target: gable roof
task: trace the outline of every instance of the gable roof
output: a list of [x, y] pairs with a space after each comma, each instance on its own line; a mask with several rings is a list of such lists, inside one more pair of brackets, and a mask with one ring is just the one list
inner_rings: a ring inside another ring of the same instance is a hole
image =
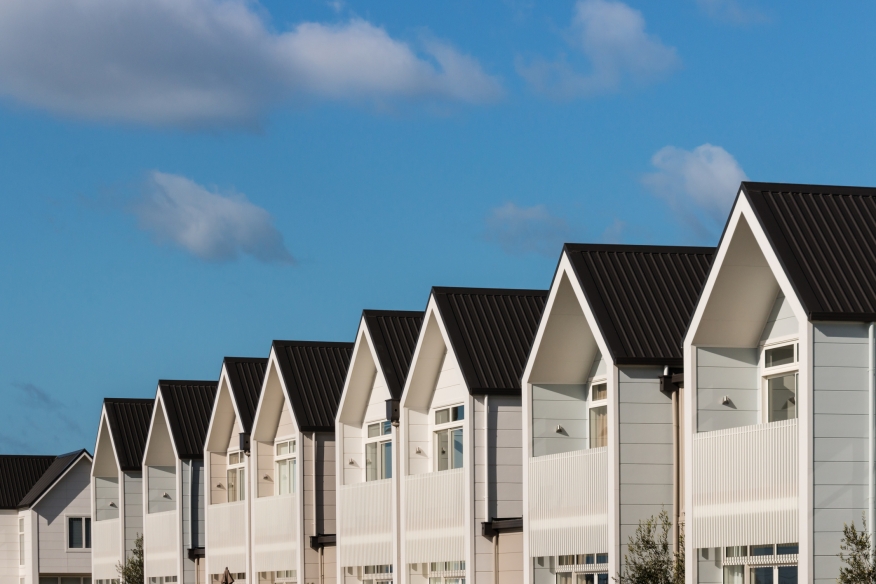
[[425, 313], [421, 311], [397, 311], [363, 310], [363, 317], [369, 332], [380, 367], [384, 375], [392, 399], [400, 399], [410, 367]]
[[770, 183], [742, 182], [740, 191], [748, 200], [810, 320], [876, 321], [876, 188]]
[[104, 404], [108, 425], [120, 467], [122, 471], [141, 471], [144, 452], [155, 399], [104, 398]]
[[521, 378], [548, 296], [548, 290], [528, 290], [433, 287], [432, 294], [470, 394], [521, 394]]
[[0, 509], [16, 509], [20, 502], [57, 458], [56, 456], [23, 455], [0, 455]]
[[84, 449], [83, 449], [57, 456], [17, 505], [20, 508], [29, 507], [36, 503], [40, 498], [46, 492], [60, 479], [62, 475], [82, 457], [85, 456], [91, 461], [91, 455]]
[[217, 381], [160, 380], [158, 386], [167, 414], [167, 421], [179, 459], [202, 459], [207, 431], [218, 386]]
[[703, 247], [565, 244], [564, 249], [585, 295], [598, 327], [616, 365], [645, 364], [683, 366], [682, 344], [684, 335], [709, 272], [717, 248]]
[[243, 432], [250, 433], [263, 384], [268, 362], [268, 358], [249, 358], [225, 357], [223, 365], [227, 373], [233, 397], [235, 401], [240, 418], [241, 427]]
[[286, 389], [287, 395], [300, 430], [305, 431], [321, 431], [334, 432], [334, 424], [344, 383], [351, 359], [354, 343], [294, 341], [282, 341], [274, 340], [272, 345]]

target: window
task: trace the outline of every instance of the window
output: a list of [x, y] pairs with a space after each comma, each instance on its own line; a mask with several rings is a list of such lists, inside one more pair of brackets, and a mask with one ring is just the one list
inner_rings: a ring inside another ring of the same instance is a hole
[[68, 529], [68, 549], [91, 549], [91, 519], [87, 517], [67, 517]]
[[440, 409], [435, 411], [435, 424], [437, 428], [434, 434], [435, 440], [434, 444], [435, 452], [436, 470], [440, 471], [459, 468], [463, 467], [463, 429], [460, 424], [464, 419], [464, 405]]
[[465, 584], [465, 561], [455, 561], [453, 562], [433, 562], [429, 564], [429, 584]]
[[[798, 543], [774, 544], [728, 547], [724, 549], [723, 568], [723, 584], [797, 584], [797, 555], [799, 551]], [[748, 577], [746, 582], [746, 573]]]
[[[231, 573], [232, 578], [234, 578], [235, 582], [242, 584], [246, 581], [246, 573]], [[211, 579], [213, 584], [220, 584], [224, 576], [224, 572], [223, 574], [212, 574]]]
[[278, 570], [280, 571], [258, 572], [259, 580], [259, 584], [291, 584], [297, 582], [296, 570]]
[[796, 399], [798, 376], [797, 372], [798, 362], [798, 344], [794, 343], [764, 349], [764, 387], [766, 396], [765, 405], [767, 413], [765, 417], [767, 422], [796, 419], [797, 415]]
[[608, 576], [607, 571], [608, 553], [591, 553], [589, 554], [565, 555], [557, 556], [556, 560], [556, 584], [608, 584]]
[[391, 436], [391, 423], [387, 421], [367, 425], [367, 436], [365, 447], [366, 473], [366, 481], [380, 480], [392, 477], [392, 444], [391, 439], [385, 439], [386, 436]]
[[178, 582], [177, 576], [166, 576], [162, 577], [149, 577], [149, 584], [169, 584]]
[[608, 425], [607, 420], [607, 400], [608, 394], [606, 381], [591, 383], [591, 394], [589, 416], [590, 438], [590, 448], [597, 448], [607, 446]]
[[119, 580], [117, 579], [97, 579], [96, 581], [95, 579], [95, 584], [119, 584]]
[[287, 440], [275, 444], [275, 465], [276, 477], [275, 482], [278, 495], [283, 495], [295, 493], [297, 461], [296, 454], [296, 440]]
[[364, 566], [362, 584], [389, 584], [392, 580], [392, 565], [370, 565], [368, 566]]
[[244, 466], [245, 460], [245, 455], [241, 452], [228, 453], [227, 486], [227, 498], [229, 502], [244, 501], [246, 489], [245, 482], [245, 470]]
[[24, 566], [25, 562], [25, 530], [24, 526], [25, 522], [23, 517], [18, 520], [19, 528], [19, 564]]

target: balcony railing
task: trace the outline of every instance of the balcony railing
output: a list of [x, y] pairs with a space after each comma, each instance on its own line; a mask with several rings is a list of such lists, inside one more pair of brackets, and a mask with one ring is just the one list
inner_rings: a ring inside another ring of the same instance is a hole
[[405, 515], [406, 535], [405, 539], [407, 563], [465, 560], [465, 507], [464, 468], [405, 476]]
[[253, 502], [253, 568], [255, 572], [264, 572], [297, 569], [296, 553], [297, 549], [298, 518], [298, 499], [296, 494], [256, 498]]
[[144, 520], [144, 573], [146, 578], [178, 575], [178, 563], [181, 552], [180, 538], [180, 528], [177, 511], [167, 511], [159, 513], [146, 513]]
[[122, 537], [119, 518], [93, 522], [92, 563], [92, 579], [111, 579], [118, 578], [116, 564], [122, 560], [121, 553], [121, 541]]
[[207, 505], [206, 546], [205, 550], [208, 568], [213, 573], [222, 573], [226, 567], [233, 573], [240, 572], [246, 572], [246, 552], [245, 501], [239, 502]]
[[607, 524], [607, 496], [608, 492], [607, 449], [603, 447], [531, 458], [529, 462], [529, 528], [530, 556], [535, 557], [574, 554], [608, 549]]
[[689, 530], [696, 548], [744, 545], [762, 542], [798, 542], [798, 443], [797, 420], [782, 421], [695, 434], [693, 440], [693, 482], [692, 487], [693, 505]]
[[381, 480], [341, 486], [338, 492], [339, 522], [338, 545], [339, 560], [342, 566], [388, 565], [392, 563], [392, 479]]

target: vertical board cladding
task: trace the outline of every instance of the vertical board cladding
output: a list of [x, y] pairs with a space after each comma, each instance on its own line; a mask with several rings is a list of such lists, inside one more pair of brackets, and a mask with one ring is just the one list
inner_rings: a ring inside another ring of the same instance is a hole
[[118, 477], [94, 477], [95, 519], [95, 521], [101, 521], [111, 519], [119, 518], [119, 481]]
[[813, 516], [814, 540], [814, 582], [824, 584], [835, 581], [841, 565], [837, 556], [844, 523], [859, 526], [868, 506], [868, 407], [869, 402], [868, 357], [868, 325], [861, 323], [815, 323], [813, 344], [814, 454]]
[[255, 572], [297, 570], [297, 557], [298, 497], [294, 494], [280, 496], [262, 497], [253, 500], [253, 567]]
[[94, 579], [110, 579], [117, 578], [116, 566], [121, 558], [121, 542], [119, 537], [120, 519], [109, 519], [97, 522], [92, 524], [92, 574]]
[[137, 537], [143, 534], [143, 483], [141, 471], [125, 471], [123, 474], [125, 497], [124, 509], [125, 515], [125, 550], [126, 558], [130, 556], [134, 548]]
[[0, 584], [19, 584], [19, 532], [18, 513], [15, 509], [7, 510], [3, 508], [0, 512]]
[[176, 482], [176, 468], [172, 466], [147, 466], [148, 500], [148, 513], [158, 513], [175, 510], [177, 503]]
[[227, 566], [231, 573], [246, 572], [246, 524], [245, 509], [246, 501], [215, 505], [209, 505], [207, 509], [208, 521], [210, 527], [206, 535], [206, 543], [205, 550], [211, 574], [221, 574]]
[[407, 563], [413, 563], [462, 560], [466, 558], [464, 511], [466, 502], [465, 493], [465, 468], [460, 468], [438, 472], [405, 476], [405, 508]]
[[158, 513], [150, 513], [145, 516], [144, 549], [144, 578], [178, 576], [178, 561], [181, 553], [179, 535], [179, 520], [178, 513], [174, 511]]
[[495, 396], [489, 398], [488, 429], [488, 481], [490, 509], [488, 518], [502, 518], [523, 517], [522, 499], [522, 410], [520, 397], [503, 397]]
[[767, 343], [774, 339], [799, 334], [799, 324], [787, 299], [780, 290], [768, 317], [761, 338], [761, 343]]
[[191, 511], [192, 532], [191, 537], [191, 547], [196, 548], [203, 548], [205, 544], [204, 484], [204, 460], [193, 460], [191, 463], [191, 496], [192, 500]]
[[393, 539], [392, 479], [385, 479], [342, 486], [338, 492], [341, 516], [340, 528], [337, 541], [339, 561], [343, 567], [392, 564]]
[[629, 538], [634, 535], [640, 521], [656, 516], [665, 508], [671, 519], [673, 508], [673, 446], [671, 397], [661, 392], [661, 384], [659, 378], [663, 372], [661, 367], [625, 367], [619, 369], [618, 388], [619, 418], [620, 533], [621, 557], [627, 552]]
[[91, 517], [91, 488], [90, 463], [86, 460], [80, 460], [43, 498], [35, 507], [38, 518], [39, 550], [39, 568], [41, 573], [66, 574], [64, 573], [90, 574], [92, 563], [91, 553], [89, 549], [67, 550], [67, 518], [72, 517]]
[[[698, 433], [757, 424], [759, 420], [758, 389], [758, 350], [754, 348], [711, 348], [697, 347], [697, 413], [696, 420]], [[729, 404], [722, 404], [725, 396], [729, 398]]]
[[586, 449], [588, 445], [588, 421], [587, 384], [550, 384], [550, 385], [532, 385], [532, 444], [534, 457]]

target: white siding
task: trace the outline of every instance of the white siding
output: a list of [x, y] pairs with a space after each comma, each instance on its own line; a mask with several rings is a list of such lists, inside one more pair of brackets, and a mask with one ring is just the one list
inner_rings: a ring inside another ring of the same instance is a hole
[[118, 477], [94, 477], [95, 517], [96, 522], [109, 519], [115, 519], [119, 517], [119, 481]]
[[432, 467], [431, 458], [431, 442], [429, 416], [429, 412], [419, 412], [415, 410], [407, 410], [408, 466], [409, 475], [429, 473]]
[[798, 322], [789, 303], [780, 290], [776, 299], [773, 307], [767, 319], [761, 338], [762, 343], [782, 337], [799, 334], [799, 327]]
[[855, 522], [857, 528], [861, 528], [861, 519], [867, 508], [868, 464], [868, 326], [860, 323], [816, 323], [814, 327], [813, 367], [814, 423], [814, 483], [813, 487], [814, 519], [814, 561], [815, 583], [834, 583], [839, 571], [839, 546], [843, 524]]
[[205, 551], [207, 555], [207, 559], [212, 573], [223, 573], [225, 566], [232, 572], [246, 572], [246, 542], [245, 507], [246, 501], [207, 506], [210, 528], [207, 534]]
[[19, 584], [19, 533], [18, 514], [16, 510], [0, 510], [0, 584]]
[[[757, 348], [710, 348], [698, 347], [697, 352], [697, 432], [705, 432], [752, 425], [759, 423], [758, 358]], [[722, 403], [724, 395], [730, 399], [730, 403], [726, 405]]]
[[338, 493], [341, 512], [341, 528], [338, 534], [339, 560], [342, 566], [388, 565], [393, 563], [392, 494], [392, 479], [386, 479], [342, 486]]
[[130, 557], [135, 545], [136, 538], [143, 533], [143, 484], [141, 471], [127, 471], [123, 473], [124, 480], [125, 498], [124, 507], [125, 505], [125, 549], [126, 557]]
[[[363, 439], [367, 437], [367, 426], [373, 423], [386, 421], [386, 402], [391, 396], [382, 373], [378, 370], [373, 381], [361, 426], [344, 424], [343, 439], [344, 462], [343, 467], [343, 484], [350, 485], [365, 482], [365, 467], [364, 444]], [[395, 444], [393, 445], [394, 454], [396, 450]]]
[[92, 523], [92, 530], [93, 579], [108, 579], [117, 578], [116, 564], [121, 560], [120, 519], [110, 519]]
[[254, 530], [253, 567], [254, 572], [285, 570], [297, 570], [297, 558], [298, 496], [293, 494], [288, 495], [260, 498], [253, 500], [253, 526]]
[[[522, 517], [523, 512], [522, 501], [522, 419], [521, 397], [501, 397], [495, 396], [489, 398], [488, 465], [488, 480], [490, 509], [488, 518], [499, 518]], [[483, 460], [479, 457], [475, 460]]]
[[150, 513], [145, 516], [144, 549], [144, 578], [171, 576], [179, 576], [180, 538], [178, 513], [174, 511], [167, 511], [159, 513]]
[[91, 517], [91, 488], [90, 463], [86, 460], [81, 460], [51, 489], [35, 507], [38, 518], [39, 548], [39, 564], [41, 573], [62, 574], [66, 573], [77, 574], [91, 574], [91, 550], [67, 551], [67, 534], [66, 517], [71, 516]]
[[405, 509], [407, 563], [462, 560], [466, 557], [465, 544], [464, 505], [465, 507], [464, 468], [409, 476], [404, 477], [406, 498]]
[[[304, 478], [301, 491], [304, 497], [304, 538], [315, 535], [336, 533], [335, 506], [336, 472], [334, 433], [317, 432], [316, 437], [316, 458], [314, 462], [313, 433], [304, 433], [299, 458], [303, 461]], [[307, 582], [319, 580], [319, 561], [318, 552], [304, 545], [305, 573], [304, 577]], [[326, 547], [324, 553], [324, 584], [334, 584], [337, 579], [334, 548]]]
[[[588, 445], [588, 398], [587, 385], [583, 384], [532, 385], [532, 443], [534, 457], [586, 449]], [[561, 430], [557, 431], [557, 425], [561, 426]]]
[[177, 491], [176, 468], [173, 466], [147, 466], [148, 503], [148, 513], [160, 513], [177, 509]]

